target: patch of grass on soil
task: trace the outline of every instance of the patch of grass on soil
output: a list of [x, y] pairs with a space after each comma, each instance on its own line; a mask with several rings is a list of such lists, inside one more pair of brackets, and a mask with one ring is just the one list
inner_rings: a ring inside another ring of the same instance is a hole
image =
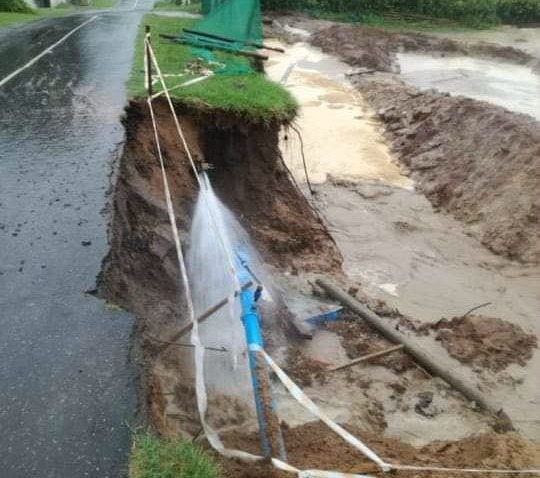
[[[158, 33], [173, 34], [180, 34], [183, 28], [188, 28], [197, 20], [162, 16], [149, 14], [145, 16], [141, 23], [137, 39], [136, 54], [132, 72], [128, 84], [129, 96], [145, 96], [144, 79], [143, 41], [145, 25], [150, 25], [152, 33], [152, 46], [164, 75], [185, 75], [164, 77], [167, 85], [177, 102], [191, 106], [195, 105], [199, 108], [233, 114], [254, 122], [289, 121], [295, 117], [297, 110], [297, 103], [289, 93], [279, 85], [269, 80], [262, 74], [254, 72], [217, 74], [199, 83], [184, 87], [176, 88], [174, 87], [201, 75], [186, 71], [186, 67], [197, 58], [192, 47], [160, 39]], [[223, 52], [212, 52], [216, 61], [229, 66], [233, 65], [240, 69], [248, 67], [250, 62], [247, 58]], [[158, 83], [154, 83], [155, 92], [160, 91], [161, 87]], [[202, 64], [216, 70], [216, 65], [208, 65], [206, 62]]]
[[178, 3], [174, 0], [158, 0], [154, 5], [154, 10], [184, 11], [185, 12], [197, 14], [201, 13], [201, 2], [194, 2], [190, 4], [184, 5]]
[[129, 461], [129, 478], [219, 478], [219, 467], [215, 460], [199, 448], [188, 441], [180, 439], [161, 439], [149, 433], [142, 433], [134, 435], [134, 442]]

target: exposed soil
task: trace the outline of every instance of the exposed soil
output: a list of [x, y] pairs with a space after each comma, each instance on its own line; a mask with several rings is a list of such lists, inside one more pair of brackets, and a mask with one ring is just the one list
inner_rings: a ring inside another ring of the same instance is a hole
[[[342, 343], [350, 359], [355, 359], [372, 353], [381, 351], [395, 345], [387, 340], [365, 322], [358, 318], [353, 318], [351, 315], [351, 318], [327, 323], [326, 327], [339, 335]], [[381, 365], [400, 373], [414, 366], [414, 361], [405, 353], [401, 351], [397, 351], [387, 355], [372, 359], [368, 362], [372, 365]]]
[[[537, 193], [540, 186], [540, 127], [538, 122], [527, 116], [517, 114], [487, 103], [430, 91], [422, 92], [405, 84], [392, 75], [353, 76], [353, 82], [386, 126], [386, 135], [391, 142], [395, 154], [409, 169], [412, 177], [435, 207], [443, 209], [469, 225], [473, 235], [494, 252], [509, 258], [531, 263], [540, 263], [540, 197]], [[396, 71], [393, 53], [399, 49], [490, 56], [522, 63], [533, 59], [531, 55], [512, 48], [488, 44], [467, 44], [425, 35], [390, 33], [368, 27], [348, 25], [336, 25], [313, 34], [310, 41], [352, 65], [383, 71]]]
[[[163, 349], [161, 340], [168, 340], [180, 326], [185, 318], [183, 293], [178, 271], [178, 264], [165, 204], [161, 172], [155, 148], [152, 125], [145, 102], [131, 101], [124, 120], [127, 138], [113, 195], [113, 219], [110, 228], [111, 249], [105, 260], [99, 286], [101, 295], [132, 312], [139, 318], [137, 332], [143, 349], [145, 374], [143, 386], [150, 416], [155, 426], [165, 435], [194, 434], [198, 431], [197, 417], [191, 399], [192, 389], [179, 386], [191, 382], [191, 349], [173, 346]], [[216, 192], [246, 228], [260, 253], [267, 262], [284, 270], [301, 271], [334, 271], [339, 269], [342, 260], [333, 241], [302, 195], [291, 182], [277, 150], [279, 125], [246, 124], [236, 119], [178, 110], [187, 141], [196, 160], [211, 163], [214, 168], [210, 173]], [[188, 246], [189, 231], [198, 188], [187, 158], [179, 142], [172, 118], [165, 102], [155, 102], [154, 106], [180, 235], [183, 245]], [[217, 426], [236, 423], [245, 419], [237, 409], [211, 404], [209, 422]]]
[[[394, 463], [404, 464], [470, 467], [526, 468], [538, 466], [540, 458], [540, 449], [538, 445], [524, 440], [513, 434], [500, 435], [492, 433], [483, 434], [452, 442], [437, 441], [418, 449], [399, 440], [345, 426], [349, 431], [363, 440], [387, 461]], [[313, 422], [291, 429], [284, 428], [284, 437], [287, 448], [289, 463], [301, 469], [314, 469], [329, 470], [353, 473], [378, 473], [371, 462], [335, 434], [325, 425], [319, 422]], [[264, 464], [248, 465], [234, 460], [220, 459], [224, 477], [236, 478], [285, 477], [290, 475], [274, 471]], [[229, 433], [223, 439], [228, 446], [257, 453], [258, 439], [256, 435], [242, 435], [235, 433]], [[462, 476], [455, 473], [423, 473], [422, 476]], [[417, 475], [413, 472], [397, 472], [398, 475]]]
[[285, 24], [307, 30], [311, 33], [310, 43], [321, 48], [324, 52], [339, 56], [347, 63], [353, 66], [385, 72], [398, 72], [399, 68], [396, 61], [396, 53], [405, 51], [412, 52], [427, 52], [431, 54], [448, 55], [474, 55], [509, 61], [514, 63], [535, 65], [539, 62], [534, 56], [519, 49], [487, 42], [478, 42], [470, 44], [446, 38], [437, 37], [419, 33], [406, 33], [392, 32], [359, 24], [342, 24], [308, 19], [300, 15], [285, 15], [268, 22], [267, 34], [284, 37], [289, 40], [298, 40], [303, 38], [291, 35], [291, 31], [281, 27]]
[[498, 318], [486, 317], [479, 315], [469, 315], [450, 319], [442, 319], [431, 327], [438, 332], [436, 337], [448, 351], [450, 355], [461, 362], [495, 371], [499, 371], [514, 363], [524, 366], [533, 354], [533, 349], [537, 347], [538, 341], [535, 335], [525, 333], [522, 328], [517, 325], [504, 321]]
[[357, 86], [376, 110], [386, 125], [386, 135], [392, 142], [394, 152], [409, 169], [417, 184], [434, 206], [450, 212], [458, 219], [468, 224], [472, 233], [492, 251], [510, 258], [532, 263], [540, 263], [540, 197], [538, 193], [540, 185], [540, 125], [531, 118], [513, 113], [499, 107], [470, 99], [429, 92], [423, 93], [396, 80], [364, 79], [356, 81]]
[[[482, 103], [433, 94], [422, 94], [385, 75], [373, 79], [357, 78], [357, 85], [386, 124], [395, 150], [432, 203], [471, 225], [473, 233], [495, 252], [526, 261], [540, 262], [540, 204], [534, 194], [539, 185], [540, 134], [531, 120]], [[186, 365], [192, 360], [189, 349], [175, 348], [159, 351], [155, 338], [168, 340], [184, 317], [182, 293], [170, 228], [165, 208], [161, 174], [155, 150], [152, 128], [144, 102], [130, 102], [125, 120], [127, 140], [115, 191], [110, 253], [104, 262], [101, 290], [106, 297], [140, 316], [140, 335], [148, 363], [146, 395], [153, 424], [164, 435], [194, 437], [200, 432], [191, 374]], [[540, 465], [540, 447], [511, 434], [499, 435], [488, 433], [452, 442], [435, 441], [420, 449], [382, 434], [391, 420], [424, 420], [424, 424], [409, 434], [427, 432], [424, 443], [434, 439], [429, 429], [461, 425], [478, 412], [468, 409], [462, 398], [418, 370], [408, 356], [400, 351], [374, 360], [364, 367], [329, 377], [324, 371], [327, 365], [307, 356], [299, 347], [289, 346], [286, 368], [291, 377], [318, 394], [317, 398], [335, 414], [345, 402], [353, 419], [344, 421], [361, 425], [362, 430], [345, 425], [389, 461], [411, 464], [521, 468]], [[326, 228], [291, 181], [278, 151], [278, 125], [245, 124], [236, 118], [179, 109], [186, 136], [196, 159], [213, 164], [210, 174], [215, 191], [245, 227], [265, 261], [281, 271], [339, 273], [342, 257]], [[437, 51], [443, 54], [478, 53], [525, 64], [531, 58], [518, 50], [490, 45], [464, 46], [456, 42], [419, 35], [390, 34], [367, 28], [347, 25], [328, 29], [315, 35], [314, 42], [335, 54], [339, 48], [345, 60], [354, 65], [384, 71], [395, 71], [396, 50]], [[467, 363], [499, 370], [511, 363], [526, 363], [536, 342], [521, 329], [481, 320], [461, 320], [441, 321], [437, 326], [438, 336], [451, 355]], [[377, 472], [369, 462], [322, 424], [312, 422], [296, 427], [282, 426], [290, 463], [300, 468], [338, 470], [348, 472]], [[155, 104], [177, 220], [183, 244], [187, 245], [197, 187], [165, 103]], [[253, 430], [253, 412], [245, 403], [228, 396], [212, 394], [209, 398], [208, 423], [219, 429], [226, 446], [260, 454], [259, 437]], [[386, 348], [391, 344], [359, 320], [347, 320], [327, 325], [326, 333], [335, 332], [350, 359]], [[220, 458], [224, 477], [288, 477], [263, 463], [251, 464]], [[397, 320], [396, 324], [416, 328], [416, 323], [389, 306], [357, 291], [374, 311]], [[403, 235], [416, 233], [415, 225], [397, 220], [392, 226]], [[291, 424], [291, 408], [282, 411]], [[266, 330], [268, 342], [274, 341], [270, 330]]]

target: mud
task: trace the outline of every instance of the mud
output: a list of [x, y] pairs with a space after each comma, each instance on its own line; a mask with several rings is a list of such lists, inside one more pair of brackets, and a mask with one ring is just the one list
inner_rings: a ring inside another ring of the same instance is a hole
[[522, 328], [514, 324], [495, 318], [478, 315], [468, 315], [449, 319], [443, 319], [439, 321], [432, 327], [437, 333], [436, 337], [448, 351], [451, 356], [464, 363], [498, 372], [511, 364], [516, 363], [523, 366], [532, 358], [533, 349], [537, 347], [538, 340], [535, 335], [525, 333]]
[[470, 44], [449, 39], [417, 33], [394, 33], [363, 25], [338, 24], [317, 32], [311, 38], [311, 43], [328, 53], [335, 54], [339, 51], [339, 56], [347, 63], [356, 67], [361, 67], [383, 72], [399, 72], [396, 55], [397, 52], [425, 52], [432, 55], [449, 56], [468, 55], [479, 56], [508, 61], [518, 64], [527, 64], [536, 65], [537, 61], [534, 56], [516, 48], [485, 42], [472, 43]]
[[[391, 463], [425, 466], [429, 465], [454, 467], [457, 463], [461, 467], [473, 467], [524, 468], [538, 466], [540, 458], [540, 448], [536, 445], [526, 441], [513, 434], [499, 435], [491, 433], [482, 434], [457, 441], [436, 441], [426, 446], [416, 448], [399, 440], [347, 426], [349, 431], [362, 439], [377, 453]], [[284, 428], [284, 437], [288, 452], [289, 462], [301, 469], [317, 469], [339, 471], [347, 473], [362, 473], [379, 474], [374, 465], [320, 422], [313, 422], [291, 429]], [[284, 478], [289, 475], [273, 471], [263, 464], [251, 466], [232, 460], [220, 459], [224, 477], [236, 478], [275, 477]], [[242, 449], [255, 452], [257, 448], [257, 435], [248, 436], [232, 433], [224, 437], [226, 444]], [[457, 473], [422, 473], [422, 476], [436, 477], [463, 476]], [[417, 472], [406, 472], [400, 471], [394, 473], [399, 476], [416, 476]]]
[[[540, 205], [536, 191], [540, 185], [540, 125], [533, 119], [484, 102], [432, 92], [421, 92], [391, 76], [361, 76], [354, 77], [355, 85], [385, 124], [387, 137], [391, 142], [394, 154], [408, 167], [412, 178], [435, 206], [451, 213], [458, 219], [470, 225], [471, 232], [485, 245], [497, 254], [525, 262], [538, 263], [540, 259]], [[403, 38], [426, 41], [425, 35], [391, 34], [374, 29], [339, 25], [317, 32], [311, 41], [352, 65], [360, 64], [346, 52], [362, 52], [364, 47], [370, 54], [378, 55], [377, 42], [390, 36], [391, 42], [384, 40], [381, 50], [391, 56]], [[461, 54], [498, 55], [502, 58], [519, 60], [510, 47], [491, 46], [485, 52], [486, 44], [464, 44], [458, 48], [437, 46], [441, 38], [428, 36], [427, 49], [454, 51]], [[396, 71], [389, 68], [363, 63], [361, 65], [385, 71]], [[375, 42], [374, 48], [365, 47], [367, 40]], [[406, 50], [414, 50], [413, 46], [402, 47]], [[452, 45], [460, 43], [442, 39]], [[533, 56], [523, 52], [531, 61]]]
[[[384, 350], [394, 345], [383, 337], [363, 321], [356, 317], [350, 316], [349, 318], [345, 317], [342, 320], [326, 324], [326, 327], [340, 336], [343, 345], [350, 359], [355, 359], [365, 355]], [[379, 365], [393, 370], [399, 374], [415, 366], [414, 362], [404, 351], [397, 351], [388, 355], [376, 358], [369, 361], [370, 365]]]
[[[192, 382], [190, 348], [171, 346], [162, 351], [160, 340], [168, 340], [185, 320], [184, 299], [173, 241], [165, 205], [161, 173], [154, 145], [153, 131], [146, 105], [143, 101], [132, 101], [127, 108], [124, 122], [127, 140], [120, 163], [113, 199], [113, 218], [110, 228], [110, 251], [105, 260], [100, 280], [100, 294], [108, 300], [129, 310], [138, 316], [138, 337], [143, 349], [145, 370], [143, 387], [152, 421], [163, 434], [170, 436], [197, 434], [197, 416], [187, 397], [192, 391], [179, 386]], [[188, 143], [196, 160], [204, 160], [214, 166], [211, 172], [214, 188], [227, 206], [234, 211], [253, 239], [258, 250], [267, 262], [286, 271], [331, 271], [339, 269], [341, 257], [334, 243], [304, 197], [291, 182], [277, 150], [279, 125], [244, 124], [236, 119], [178, 109]], [[181, 241], [187, 247], [195, 199], [198, 189], [187, 158], [178, 142], [177, 135], [168, 107], [164, 102], [155, 102], [155, 110]], [[237, 407], [221, 407], [227, 400], [211, 396], [208, 421], [218, 427], [232, 426], [251, 418], [249, 410], [239, 413]], [[189, 342], [184, 336], [179, 342]]]
[[[179, 114], [196, 157], [213, 164], [211, 179], [218, 194], [244, 226], [283, 289], [292, 290], [297, 281], [304, 288], [312, 271], [339, 275], [344, 250], [346, 271], [361, 282], [356, 293], [359, 298], [400, 327], [417, 326], [416, 316], [433, 321], [432, 311], [454, 299], [443, 296], [445, 275], [436, 286], [433, 303], [419, 303], [417, 290], [412, 299], [414, 320], [397, 311], [403, 284], [390, 276], [405, 274], [408, 280], [423, 266], [439, 272], [456, 261], [468, 266], [473, 250], [461, 229], [453, 246], [464, 243], [458, 254], [442, 254], [448, 230], [446, 222], [435, 239], [417, 240], [434, 222], [424, 219], [425, 203], [417, 207], [416, 199], [426, 200], [410, 188], [411, 180], [402, 175], [381, 138], [380, 121], [387, 122], [382, 110], [378, 119], [372, 117], [373, 107], [380, 111], [377, 101], [400, 101], [401, 89], [397, 99], [379, 97], [374, 92], [388, 79], [363, 88], [360, 79], [356, 85], [365, 97], [352, 95], [350, 89], [332, 85], [309, 69], [312, 57], [299, 61], [299, 71], [291, 74], [293, 87], [297, 85], [306, 109], [320, 103], [332, 110], [347, 110], [347, 122], [356, 115], [368, 135], [355, 135], [370, 143], [381, 143], [353, 157], [344, 168], [356, 162], [355, 182], [346, 180], [323, 161], [320, 165], [321, 182], [313, 203], [320, 208], [327, 222], [321, 222], [291, 180], [278, 151], [280, 125], [265, 126], [239, 123], [238, 119], [183, 110]], [[336, 373], [324, 372], [328, 367], [391, 345], [360, 322], [349, 320], [315, 331], [312, 343], [289, 338], [284, 342], [274, 329], [285, 327], [277, 320], [262, 325], [273, 356], [305, 388], [305, 392], [331, 417], [365, 440], [388, 460], [413, 463], [467, 466], [531, 467], [539, 464], [538, 447], [514, 435], [495, 435], [489, 431], [490, 418], [480, 413], [443, 382], [426, 374], [400, 352]], [[126, 120], [128, 139], [115, 194], [111, 252], [106, 260], [102, 288], [108, 297], [140, 315], [143, 333], [166, 339], [177, 329], [184, 313], [157, 160], [153, 146], [152, 129], [143, 105], [135, 102], [128, 108]], [[192, 359], [189, 349], [171, 347], [158, 355], [151, 339], [145, 339], [149, 376], [148, 399], [154, 423], [163, 435], [195, 437], [200, 432], [189, 364]], [[354, 472], [375, 471], [359, 453], [318, 423], [273, 380], [272, 386], [291, 464], [304, 468], [320, 468]], [[162, 137], [182, 239], [186, 245], [197, 188], [164, 105], [157, 105], [158, 121], [165, 123]], [[261, 454], [252, 407], [240, 399], [211, 393], [207, 420], [218, 429], [227, 446]], [[262, 463], [250, 465], [220, 458], [225, 476], [244, 477], [283, 476]], [[398, 238], [390, 262], [383, 251], [372, 254], [369, 234], [377, 235], [376, 243]], [[529, 62], [529, 57], [490, 46], [484, 54], [509, 55], [514, 62]], [[504, 307], [512, 308], [516, 299], [496, 284], [485, 289], [499, 291]], [[387, 269], [379, 277], [363, 276], [365, 261]], [[316, 129], [320, 141], [335, 145], [335, 131]], [[532, 316], [527, 308], [536, 303], [533, 296], [519, 311], [519, 320], [529, 321]], [[344, 217], [362, 230], [361, 234], [340, 226]], [[522, 407], [523, 382], [516, 407], [530, 416], [530, 405]], [[324, 115], [313, 115], [306, 129], [324, 121]], [[403, 214], [403, 203], [411, 199], [411, 218]], [[501, 264], [495, 262], [482, 266], [488, 275]], [[443, 54], [453, 50], [446, 40], [440, 40]], [[446, 352], [432, 337], [421, 337], [436, 344], [432, 350]], [[532, 389], [528, 399], [535, 398], [529, 375], [523, 385]], [[413, 178], [421, 182], [421, 173], [410, 167]], [[331, 346], [336, 350], [322, 359], [321, 355]], [[384, 152], [383, 162], [369, 153]], [[374, 45], [379, 41], [375, 34], [367, 33]], [[525, 277], [526, 289], [519, 293], [530, 294], [530, 285]], [[325, 225], [340, 244], [339, 251]], [[421, 280], [433, 286], [433, 276]], [[328, 23], [318, 22], [318, 29], [329, 27]], [[334, 159], [331, 154], [324, 154], [326, 163]], [[482, 287], [469, 291], [473, 298]], [[332, 215], [329, 208], [344, 210]], [[371, 213], [379, 219], [364, 220]], [[450, 199], [438, 207], [449, 207]], [[429, 297], [429, 286], [421, 298]], [[303, 49], [294, 50], [302, 58]]]
[[540, 124], [526, 116], [515, 114], [496, 106], [460, 97], [452, 97], [432, 92], [423, 93], [394, 79], [365, 79], [357, 80], [356, 85], [377, 111], [386, 125], [386, 135], [392, 143], [394, 152], [409, 169], [411, 176], [434, 206], [448, 212], [468, 225], [472, 234], [494, 252], [512, 259], [533, 263], [540, 263], [540, 199], [537, 193], [540, 186]]

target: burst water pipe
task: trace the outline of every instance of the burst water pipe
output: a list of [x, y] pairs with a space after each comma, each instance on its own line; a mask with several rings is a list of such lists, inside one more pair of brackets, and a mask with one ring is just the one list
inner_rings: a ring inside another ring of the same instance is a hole
[[[277, 416], [275, 404], [271, 395], [270, 380], [266, 363], [261, 352], [264, 346], [264, 342], [260, 327], [260, 319], [256, 304], [262, 292], [262, 288], [260, 284], [256, 287], [244, 288], [240, 294], [241, 310], [241, 318], [244, 326], [249, 358], [249, 362], [251, 375], [262, 450], [265, 457], [278, 457], [282, 460], [286, 461], [286, 453], [278, 416]], [[237, 276], [240, 284], [244, 284], [252, 280], [258, 282], [251, 272], [245, 251], [236, 248], [236, 263]]]

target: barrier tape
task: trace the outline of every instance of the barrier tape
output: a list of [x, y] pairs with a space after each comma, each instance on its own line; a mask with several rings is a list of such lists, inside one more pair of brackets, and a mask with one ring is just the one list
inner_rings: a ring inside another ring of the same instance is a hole
[[275, 373], [285, 387], [294, 398], [305, 408], [322, 421], [342, 438], [376, 464], [384, 471], [390, 471], [391, 466], [383, 461], [376, 453], [355, 437], [331, 419], [323, 412], [315, 404], [287, 375], [261, 347], [251, 346], [250, 351], [257, 351], [261, 353], [270, 367]]
[[195, 176], [200, 189], [203, 193], [203, 199], [206, 205], [211, 218], [211, 222], [214, 228], [222, 249], [227, 260], [229, 269], [235, 289], [235, 292], [240, 293], [240, 286], [233, 261], [229, 251], [226, 246], [217, 226], [217, 222], [212, 210], [208, 205], [207, 197], [197, 169], [182, 128], [179, 122], [169, 91], [148, 37], [144, 39], [145, 46], [148, 50], [153, 64], [155, 68], [162, 86], [163, 92], [166, 97], [175, 125], [178, 134], [185, 152], [188, 157], [190, 164]]
[[[211, 447], [226, 458], [234, 458], [249, 462], [264, 461], [265, 457], [234, 449], [225, 448], [217, 432], [205, 420], [208, 402], [204, 376], [204, 347], [201, 343], [191, 295], [191, 289], [188, 278], [183, 254], [176, 224], [175, 214], [159, 138], [158, 129], [151, 97], [148, 102], [152, 124], [154, 131], [154, 135], [162, 176], [168, 215], [173, 235], [179, 266], [184, 287], [189, 317], [193, 325], [190, 341], [194, 348], [195, 376], [195, 384], [197, 404], [200, 420], [205, 434]], [[313, 470], [301, 470], [279, 459], [272, 458], [271, 463], [273, 467], [303, 478], [372, 478], [366, 475], [354, 475], [332, 472]]]

